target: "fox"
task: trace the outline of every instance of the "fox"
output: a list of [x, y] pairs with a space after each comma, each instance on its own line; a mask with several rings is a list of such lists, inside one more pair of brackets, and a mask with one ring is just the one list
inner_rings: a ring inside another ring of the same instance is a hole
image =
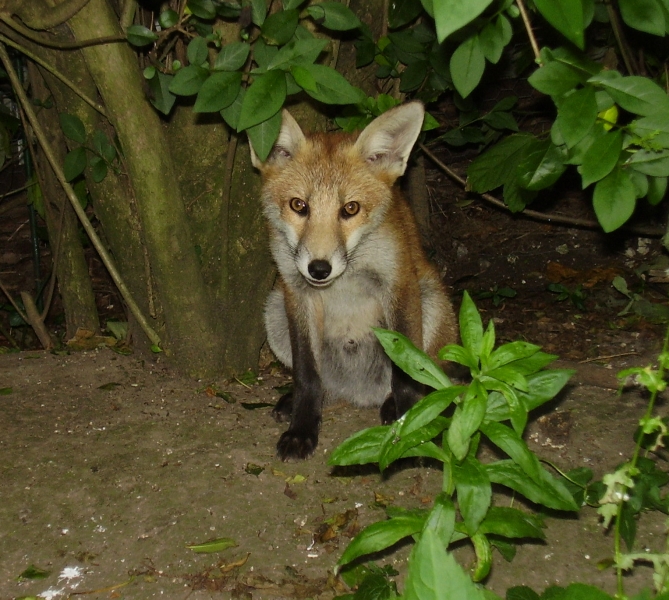
[[290, 113], [284, 109], [278, 138], [267, 159], [261, 162], [250, 143], [252, 165], [260, 171], [262, 180], [261, 206], [269, 226], [270, 249], [278, 271], [277, 281], [266, 302], [264, 316], [268, 345], [278, 360], [293, 371], [293, 390], [281, 397], [272, 411], [276, 422], [291, 422], [277, 442], [277, 454], [281, 460], [310, 458], [317, 446], [324, 403], [345, 399], [360, 407], [380, 406], [381, 422], [390, 423], [403, 415], [423, 394], [423, 387], [391, 362], [373, 332], [374, 326], [398, 331], [434, 358], [441, 347], [458, 340], [454, 310], [438, 272], [425, 256], [412, 210], [396, 183], [406, 170], [409, 156], [425, 120], [423, 103], [415, 101], [394, 107], [376, 118], [357, 135], [342, 132], [304, 133]]

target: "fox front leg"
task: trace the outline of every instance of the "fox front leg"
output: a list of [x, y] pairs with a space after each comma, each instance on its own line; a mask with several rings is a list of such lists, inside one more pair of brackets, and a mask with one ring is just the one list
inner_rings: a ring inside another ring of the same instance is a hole
[[306, 325], [289, 320], [289, 330], [291, 343], [294, 386], [293, 391], [281, 397], [272, 413], [277, 421], [290, 420], [290, 425], [287, 431], [282, 434], [277, 444], [277, 453], [282, 460], [307, 458], [313, 454], [317, 445], [320, 427], [324, 394], [321, 379], [316, 367], [316, 363], [308, 336], [300, 325]]

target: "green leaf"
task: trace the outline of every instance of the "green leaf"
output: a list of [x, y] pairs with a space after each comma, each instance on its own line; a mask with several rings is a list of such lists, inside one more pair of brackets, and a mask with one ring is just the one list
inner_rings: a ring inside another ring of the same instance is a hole
[[562, 99], [558, 105], [558, 119], [555, 123], [558, 127], [567, 147], [571, 148], [585, 136], [594, 124], [597, 118], [597, 106], [594, 89], [589, 86], [572, 93]]
[[169, 9], [160, 13], [159, 18], [159, 23], [162, 29], [168, 29], [176, 25], [179, 21], [179, 16], [177, 12], [171, 9]]
[[603, 135], [596, 138], [584, 155], [580, 171], [582, 179], [582, 188], [584, 189], [589, 185], [606, 177], [613, 169], [616, 165], [622, 151], [622, 134], [621, 130], [607, 132]]
[[669, 176], [669, 150], [656, 151], [652, 150], [645, 150], [641, 149], [633, 153], [627, 164], [635, 170], [648, 175], [662, 177]]
[[397, 0], [388, 4], [388, 24], [391, 29], [396, 29], [408, 24], [419, 16], [423, 10], [420, 0]]
[[61, 128], [65, 136], [74, 141], [80, 144], [86, 143], [86, 131], [83, 123], [77, 116], [66, 113], [59, 113], [59, 119]]
[[401, 436], [397, 435], [400, 425], [391, 425], [394, 434], [385, 439], [379, 457], [379, 469], [384, 472], [389, 465], [400, 458], [406, 456], [408, 452], [419, 446], [432, 440], [442, 432], [449, 426], [449, 420], [440, 416], [438, 416], [425, 425]]
[[285, 75], [280, 71], [270, 71], [265, 74], [255, 76], [254, 82], [247, 89], [244, 97], [238, 124], [237, 131], [240, 132], [269, 119], [281, 110], [286, 96], [286, 86]]
[[483, 327], [480, 315], [473, 301], [467, 291], [465, 290], [459, 314], [459, 319], [460, 333], [464, 347], [469, 350], [476, 356], [479, 356], [483, 334]]
[[448, 444], [455, 457], [459, 460], [463, 460], [468, 454], [471, 438], [479, 428], [485, 415], [487, 404], [487, 392], [475, 379], [470, 385], [467, 393], [460, 406], [456, 407], [447, 435]]
[[559, 97], [573, 89], [585, 79], [583, 75], [567, 65], [557, 61], [551, 61], [538, 68], [528, 79], [529, 82], [534, 88], [543, 93], [555, 97]]
[[479, 193], [484, 193], [504, 185], [510, 180], [515, 178], [516, 167], [527, 146], [535, 139], [533, 135], [523, 134], [515, 134], [508, 137], [475, 159], [468, 168], [468, 184], [472, 191]]
[[220, 114], [229, 126], [236, 131], [238, 124], [244, 97], [246, 92], [246, 89], [242, 87], [233, 103], [226, 108], [222, 109]]
[[4, 395], [8, 395], [12, 393], [13, 393], [13, 388], [9, 387], [3, 387], [5, 388], [0, 388], [0, 396]]
[[259, 159], [264, 162], [269, 155], [278, 137], [281, 128], [282, 120], [281, 112], [277, 112], [274, 116], [263, 122], [247, 129], [247, 134]]
[[187, 7], [194, 15], [202, 19], [209, 20], [214, 19], [216, 15], [216, 11], [214, 3], [210, 0], [188, 0]]
[[396, 365], [415, 380], [439, 390], [452, 386], [450, 380], [426, 353], [415, 347], [407, 337], [399, 333], [379, 328], [372, 328], [375, 334], [387, 354]]
[[549, 137], [548, 138], [542, 141], [536, 141], [526, 149], [525, 155], [517, 170], [519, 185], [531, 191], [538, 191], [553, 185], [566, 170], [564, 149], [553, 144]]
[[492, 370], [505, 365], [528, 358], [540, 351], [540, 347], [523, 341], [517, 341], [505, 344], [496, 349], [490, 356], [486, 364], [486, 369]]
[[541, 484], [538, 484], [531, 478], [516, 464], [510, 460], [502, 460], [485, 466], [487, 472], [491, 482], [503, 485], [521, 494], [531, 501], [553, 509], [560, 510], [577, 511], [578, 507], [566, 487], [542, 468], [541, 473]]
[[[459, 0], [441, 0], [434, 3], [433, 7], [437, 36], [439, 43], [443, 42], [448, 36], [471, 22], [477, 17], [491, 4], [492, 0], [470, 0], [466, 2]], [[430, 11], [426, 9], [429, 14]]]
[[479, 589], [456, 561], [451, 554], [446, 552], [437, 534], [430, 529], [426, 529], [413, 549], [409, 560], [411, 565], [407, 575], [403, 598], [407, 600], [485, 600], [483, 592]]
[[328, 463], [331, 466], [345, 466], [361, 464], [378, 463], [381, 448], [384, 441], [390, 434], [390, 426], [377, 426], [360, 431], [350, 437], [338, 446], [332, 453], [329, 458]]
[[187, 55], [189, 63], [191, 64], [200, 66], [207, 62], [208, 56], [207, 40], [203, 37], [197, 36], [190, 41], [187, 48]]
[[535, 5], [544, 18], [556, 29], [582, 50], [584, 49], [584, 31], [583, 8], [582, 0], [535, 0]]
[[450, 60], [450, 70], [453, 84], [460, 95], [465, 98], [474, 90], [482, 78], [485, 67], [485, 59], [478, 36], [474, 35], [463, 41], [453, 53]]
[[617, 104], [627, 111], [644, 116], [649, 116], [669, 111], [669, 98], [663, 89], [649, 78], [638, 76], [621, 77], [616, 71], [603, 71], [587, 80], [591, 83], [600, 86], [608, 92]]
[[361, 22], [352, 10], [347, 7], [346, 4], [338, 2], [321, 2], [312, 4], [307, 7], [307, 12], [314, 20], [318, 24], [328, 29], [338, 31], [345, 31], [357, 28], [361, 26]]
[[626, 24], [634, 29], [662, 37], [665, 35], [665, 15], [662, 6], [658, 0], [619, 0], [618, 3], [621, 17]]
[[299, 11], [294, 9], [280, 11], [269, 15], [265, 20], [261, 28], [262, 35], [267, 44], [279, 46], [287, 43], [293, 36], [298, 25]]
[[633, 184], [626, 172], [619, 167], [615, 167], [613, 171], [603, 179], [596, 183], [593, 196], [593, 206], [599, 222], [605, 232], [611, 232], [623, 225], [633, 214], [636, 202], [636, 192]]
[[480, 531], [471, 536], [471, 541], [474, 547], [476, 558], [476, 565], [471, 575], [473, 582], [480, 582], [488, 576], [492, 565], [492, 547], [490, 542], [487, 537]]
[[653, 177], [648, 180], [649, 186], [647, 200], [652, 205], [657, 205], [665, 196], [667, 188], [668, 178], [666, 177]]
[[110, 144], [106, 134], [100, 130], [95, 130], [92, 137], [93, 145], [96, 152], [110, 164], [116, 157], [116, 150], [112, 144]]
[[661, 111], [651, 115], [632, 121], [629, 126], [630, 130], [643, 141], [649, 141], [653, 144], [667, 148], [669, 147], [669, 111]]
[[93, 179], [96, 183], [100, 183], [106, 177], [108, 170], [107, 164], [101, 157], [93, 156], [90, 161], [91, 175]]
[[246, 62], [250, 52], [250, 45], [245, 42], [233, 42], [222, 47], [216, 58], [213, 69], [223, 71], [236, 71], [242, 68]]
[[318, 57], [328, 44], [328, 40], [315, 38], [313, 39], [293, 40], [281, 48], [277, 54], [270, 60], [266, 68], [269, 70], [278, 68], [284, 70], [296, 65], [313, 64]]
[[[575, 372], [574, 370], [550, 369], [536, 373], [528, 374], [526, 378], [529, 390], [528, 392], [518, 392], [519, 397], [528, 411], [532, 410], [543, 404], [557, 395], [566, 384]], [[538, 353], [549, 358], [551, 362], [555, 357], [541, 353]]]
[[423, 398], [410, 409], [399, 419], [394, 427], [393, 439], [401, 438], [423, 427], [439, 416], [455, 399], [467, 389], [465, 386], [452, 386], [447, 388], [434, 391]]
[[17, 578], [18, 581], [30, 580], [45, 579], [50, 575], [51, 571], [42, 569], [32, 564], [26, 568]]
[[66, 181], [70, 182], [83, 173], [87, 164], [86, 150], [82, 146], [69, 152], [65, 157], [63, 165], [63, 171]]
[[400, 91], [404, 93], [418, 89], [423, 83], [428, 74], [428, 69], [429, 63], [426, 61], [417, 61], [407, 66], [400, 76]]
[[197, 94], [209, 75], [208, 70], [196, 65], [189, 65], [177, 71], [169, 86], [169, 91], [174, 94], [185, 96]]
[[542, 520], [539, 516], [509, 507], [497, 507], [493, 506], [487, 513], [485, 518], [481, 524], [480, 531], [486, 534], [491, 534], [513, 539], [524, 538], [545, 539], [545, 534], [543, 530], [544, 525]]
[[425, 522], [427, 514], [419, 515], [407, 513], [405, 515], [374, 523], [362, 530], [350, 543], [337, 563], [338, 566], [345, 565], [359, 557], [386, 549], [406, 537], [420, 532]]
[[527, 446], [523, 439], [512, 429], [500, 423], [494, 422], [490, 422], [481, 425], [480, 429], [485, 436], [494, 444], [504, 452], [532, 479], [538, 484], [541, 480], [541, 474], [542, 468], [536, 456]]
[[228, 548], [237, 546], [237, 544], [232, 538], [219, 538], [199, 544], [186, 545], [187, 548], [197, 553], [211, 553], [220, 552]]
[[490, 507], [492, 494], [490, 479], [481, 463], [476, 459], [467, 457], [461, 465], [454, 464], [452, 468], [453, 478], [457, 493], [458, 505], [464, 521], [467, 532], [471, 537], [478, 531], [479, 527]]
[[441, 542], [443, 547], [447, 549], [453, 535], [455, 524], [455, 507], [451, 498], [446, 492], [440, 492], [435, 499], [433, 507], [428, 516], [424, 526], [423, 531], [428, 529], [435, 533], [437, 537]]
[[138, 47], [142, 47], [155, 42], [158, 38], [157, 34], [145, 27], [140, 25], [131, 25], [126, 30], [126, 34], [128, 42], [133, 45]]
[[461, 346], [453, 344], [441, 349], [438, 354], [439, 359], [443, 361], [451, 361], [468, 367], [472, 373], [477, 373], [479, 370], [479, 361], [472, 351]]
[[241, 72], [213, 72], [209, 77], [202, 85], [199, 91], [193, 108], [193, 112], [198, 113], [217, 112], [231, 105], [237, 97], [241, 88], [242, 76]]
[[497, 64], [501, 57], [503, 51], [510, 40], [511, 26], [506, 16], [500, 13], [495, 20], [487, 23], [479, 34], [479, 40], [482, 53], [489, 62], [493, 64]]
[[268, 6], [266, 0], [251, 0], [252, 18], [252, 22], [259, 27], [262, 27], [268, 12]]
[[[305, 64], [300, 66], [300, 73], [303, 73], [302, 69], [308, 72], [315, 82], [316, 86], [315, 90], [311, 90], [306, 87], [304, 89], [309, 95], [317, 100], [327, 104], [355, 104], [363, 101], [366, 97], [364, 93], [358, 88], [353, 86], [340, 74], [329, 66], [317, 64]], [[291, 72], [296, 79], [298, 85], [302, 86], [295, 73], [291, 69]]]
[[151, 92], [151, 96], [150, 100], [152, 104], [157, 110], [166, 115], [169, 114], [176, 100], [176, 96], [169, 91], [173, 76], [158, 72], [155, 77], [148, 81], [148, 85]]

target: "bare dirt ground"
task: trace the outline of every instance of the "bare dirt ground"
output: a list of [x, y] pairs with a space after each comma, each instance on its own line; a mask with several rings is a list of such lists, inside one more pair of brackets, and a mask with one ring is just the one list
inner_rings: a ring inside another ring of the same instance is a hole
[[[0, 582], [0, 600], [25, 597], [65, 598], [84, 593], [91, 598], [330, 598], [345, 591], [331, 574], [342, 550], [360, 528], [384, 517], [384, 503], [412, 507], [429, 506], [441, 484], [441, 473], [429, 465], [403, 464], [382, 478], [374, 468], [333, 472], [326, 458], [339, 443], [363, 427], [377, 425], [377, 413], [341, 404], [327, 408], [317, 455], [303, 463], [281, 463], [275, 457], [275, 443], [283, 427], [273, 422], [269, 407], [280, 395], [276, 388], [288, 382], [286, 374], [266, 369], [259, 380], [198, 382], [177, 377], [158, 362], [150, 363], [103, 348], [86, 352], [50, 354], [30, 349], [0, 355]], [[630, 301], [610, 285], [616, 275], [624, 277], [630, 288], [657, 307], [666, 305], [666, 283], [652, 282], [648, 274], [661, 258], [659, 240], [627, 234], [607, 237], [597, 231], [567, 228], [510, 217], [469, 199], [440, 173], [430, 170], [427, 175], [433, 206], [433, 257], [443, 269], [457, 305], [462, 290], [469, 290], [486, 320], [494, 317], [500, 343], [523, 338], [559, 355], [577, 374], [568, 388], [530, 423], [527, 440], [532, 449], [564, 470], [587, 465], [599, 478], [630, 455], [635, 426], [647, 399], [636, 388], [617, 395], [615, 373], [621, 368], [652, 363], [660, 347], [664, 327], [633, 311], [620, 315]], [[502, 596], [509, 586], [525, 584], [542, 591], [547, 585], [583, 581], [614, 591], [614, 574], [596, 565], [612, 555], [612, 538], [603, 531], [594, 509], [585, 508], [578, 516], [548, 514], [545, 544], [522, 544], [512, 564], [497, 555], [487, 585]], [[0, 274], [17, 289], [31, 272], [24, 212], [0, 218]], [[665, 547], [664, 516], [651, 513], [641, 519], [638, 549], [660, 550]], [[93, 256], [89, 257], [103, 314], [119, 303]], [[230, 538], [236, 545], [216, 554], [198, 554], [187, 547], [214, 538]], [[23, 348], [32, 348], [31, 333], [10, 326], [7, 310], [0, 310], [4, 330]], [[404, 545], [379, 558], [403, 573], [409, 546]], [[651, 585], [651, 570], [641, 567], [628, 580], [630, 591]], [[31, 565], [46, 572], [43, 580], [19, 578]], [[568, 212], [590, 213], [578, 197], [571, 199]], [[466, 547], [456, 551], [463, 565], [472, 565], [472, 553]], [[568, 297], [547, 291], [550, 284], [563, 285]], [[513, 298], [499, 294], [504, 287], [516, 292]], [[51, 326], [58, 331], [57, 304]], [[544, 208], [554, 210], [550, 196]], [[512, 502], [501, 495], [496, 503]]]

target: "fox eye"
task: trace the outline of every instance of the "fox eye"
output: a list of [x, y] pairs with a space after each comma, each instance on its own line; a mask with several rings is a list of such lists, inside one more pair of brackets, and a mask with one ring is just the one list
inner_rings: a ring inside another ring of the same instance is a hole
[[347, 203], [342, 207], [341, 212], [341, 216], [344, 218], [349, 218], [357, 214], [360, 210], [360, 206], [358, 202], [352, 201]]
[[292, 198], [289, 203], [290, 208], [295, 212], [301, 215], [306, 215], [308, 211], [308, 204], [303, 200], [299, 198]]

